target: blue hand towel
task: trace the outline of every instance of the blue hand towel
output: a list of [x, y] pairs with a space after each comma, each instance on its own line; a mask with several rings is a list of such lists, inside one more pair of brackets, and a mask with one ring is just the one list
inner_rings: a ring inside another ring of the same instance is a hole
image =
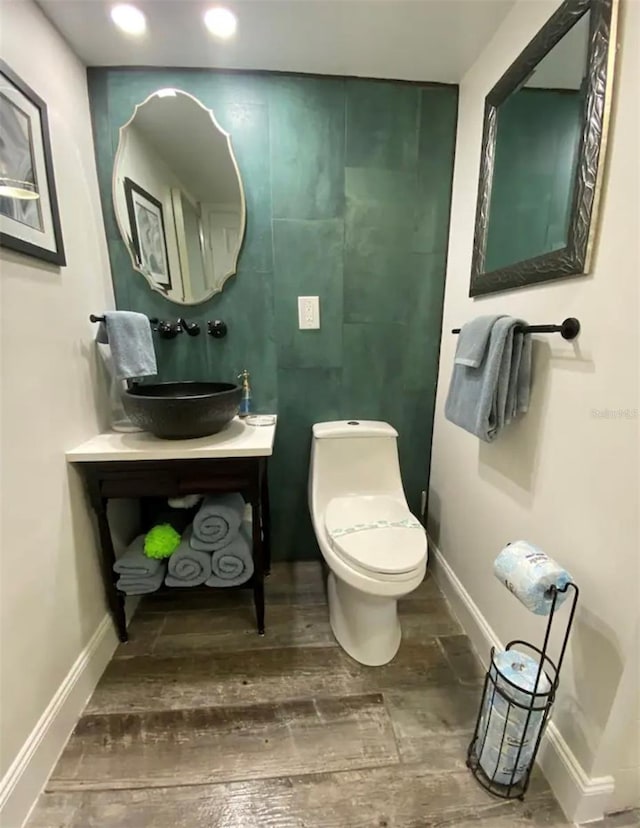
[[244, 522], [232, 542], [225, 547], [214, 552], [211, 557], [212, 575], [206, 580], [206, 585], [212, 587], [231, 587], [240, 585], [250, 579], [254, 571], [251, 537], [251, 523]]
[[222, 495], [214, 495], [206, 497], [193, 522], [193, 530], [190, 542], [192, 548], [210, 552], [223, 548], [231, 543], [238, 533], [243, 516], [245, 505], [243, 497], [238, 493], [231, 493]]
[[463, 327], [457, 347], [452, 376], [445, 407], [445, 417], [486, 442], [492, 442], [517, 414], [527, 410], [529, 397], [531, 354], [530, 334], [516, 333], [516, 327], [527, 324], [522, 320], [506, 316], [482, 317]]
[[504, 315], [489, 315], [478, 317], [463, 326], [459, 334], [454, 362], [458, 365], [463, 365], [475, 368], [480, 367], [485, 356], [493, 327], [495, 322]]
[[120, 380], [138, 378], [155, 375], [158, 373], [150, 322], [145, 314], [126, 311], [110, 311], [105, 313], [105, 322], [100, 324], [96, 338], [98, 343], [110, 345], [116, 377]]

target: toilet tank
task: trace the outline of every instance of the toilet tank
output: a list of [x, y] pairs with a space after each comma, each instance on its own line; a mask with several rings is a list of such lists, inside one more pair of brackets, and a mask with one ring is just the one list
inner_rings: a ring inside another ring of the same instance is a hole
[[318, 423], [313, 426], [309, 480], [309, 503], [312, 513], [319, 514], [333, 497], [351, 494], [390, 494], [404, 498], [400, 473], [397, 446], [398, 432], [390, 425], [384, 422], [350, 420]]

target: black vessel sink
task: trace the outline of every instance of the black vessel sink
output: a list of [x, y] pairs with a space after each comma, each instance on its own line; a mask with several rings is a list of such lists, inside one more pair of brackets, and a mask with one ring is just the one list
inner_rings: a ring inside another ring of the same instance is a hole
[[134, 386], [123, 393], [124, 408], [133, 423], [158, 437], [169, 439], [184, 439], [201, 437], [217, 433], [225, 427], [238, 412], [242, 391], [240, 386], [229, 383], [197, 382], [178, 382]]

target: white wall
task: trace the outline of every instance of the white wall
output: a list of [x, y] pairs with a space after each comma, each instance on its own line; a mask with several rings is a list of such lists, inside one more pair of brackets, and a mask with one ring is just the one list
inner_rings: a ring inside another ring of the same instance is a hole
[[[62, 227], [68, 265], [60, 269], [3, 249], [0, 253], [0, 304], [2, 457], [1, 594], [1, 764], [0, 803], [5, 805], [0, 821], [7, 828], [15, 828], [46, 775], [86, 697], [103, 666], [76, 661], [94, 635], [106, 614], [92, 527], [78, 476], [65, 465], [64, 451], [96, 433], [102, 425], [100, 402], [93, 393], [94, 353], [91, 344], [95, 331], [88, 314], [114, 307], [97, 182], [84, 67], [31, 0], [2, 2], [0, 45], [3, 58], [48, 104], [52, 149]], [[74, 664], [96, 670], [98, 675], [77, 674], [79, 685], [64, 685], [70, 696], [55, 695]], [[106, 623], [104, 639], [113, 646], [116, 639]], [[111, 649], [102, 647], [102, 657], [109, 657]]]
[[636, 617], [636, 627], [626, 654], [625, 667], [620, 682], [611, 714], [594, 765], [594, 776], [613, 773], [615, 777], [615, 792], [610, 804], [611, 810], [620, 810], [634, 804], [638, 804], [640, 797], [640, 712], [639, 689], [640, 663], [640, 624]]
[[[639, 575], [638, 474], [639, 288], [639, 199], [638, 70], [640, 2], [621, 4], [621, 40], [599, 235], [591, 275], [472, 300], [468, 294], [485, 94], [559, 4], [556, 0], [519, 1], [461, 83], [448, 267], [429, 503], [429, 530], [438, 548], [501, 641], [518, 636], [540, 639], [541, 625], [492, 576], [492, 560], [507, 541], [523, 537], [538, 544], [568, 568], [581, 588], [579, 611], [554, 715], [555, 723], [587, 776], [614, 774], [620, 778], [610, 808], [632, 805], [632, 787], [624, 781], [637, 769], [638, 671], [630, 663], [638, 614]], [[556, 323], [568, 316], [577, 316], [584, 327], [575, 345], [555, 336], [539, 337], [534, 347], [534, 380], [531, 410], [492, 445], [484, 444], [444, 419], [444, 403], [450, 379], [456, 339], [449, 331], [478, 314], [506, 313], [538, 323]], [[630, 409], [636, 413], [611, 419], [594, 413], [605, 409]]]

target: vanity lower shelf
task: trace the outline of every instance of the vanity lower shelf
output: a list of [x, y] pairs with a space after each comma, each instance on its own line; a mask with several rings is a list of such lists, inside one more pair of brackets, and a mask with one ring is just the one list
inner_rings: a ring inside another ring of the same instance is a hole
[[[255, 588], [255, 575], [251, 575], [246, 581], [241, 584], [227, 587], [209, 586], [197, 585], [199, 586], [183, 586], [179, 587], [162, 585], [158, 589], [138, 596], [145, 602], [152, 602], [157, 599], [175, 598], [177, 603], [181, 596], [194, 595], [197, 597], [208, 596], [210, 597], [211, 608], [215, 608], [216, 598], [222, 593], [231, 593]], [[125, 592], [116, 588], [118, 593], [126, 598], [128, 596]], [[269, 576], [269, 571], [264, 571], [264, 577]]]
[[[269, 428], [254, 429], [257, 433], [254, 439], [248, 426], [246, 432], [235, 431], [233, 436], [225, 442], [223, 433], [210, 438], [210, 449], [205, 440], [183, 441], [160, 441], [148, 435], [103, 435], [67, 454], [67, 461], [74, 464], [83, 478], [96, 519], [103, 579], [107, 600], [120, 640], [128, 641], [125, 612], [125, 594], [116, 587], [118, 576], [112, 569], [116, 559], [108, 513], [108, 501], [117, 498], [176, 497], [192, 494], [240, 492], [251, 507], [253, 574], [244, 584], [231, 587], [205, 587], [214, 605], [216, 592], [252, 588], [254, 598], [257, 632], [263, 635], [265, 630], [264, 577], [270, 570], [271, 551], [270, 542], [271, 531], [267, 463], [272, 450], [276, 425]], [[202, 587], [163, 587], [142, 597], [152, 601], [154, 597], [203, 591]]]

